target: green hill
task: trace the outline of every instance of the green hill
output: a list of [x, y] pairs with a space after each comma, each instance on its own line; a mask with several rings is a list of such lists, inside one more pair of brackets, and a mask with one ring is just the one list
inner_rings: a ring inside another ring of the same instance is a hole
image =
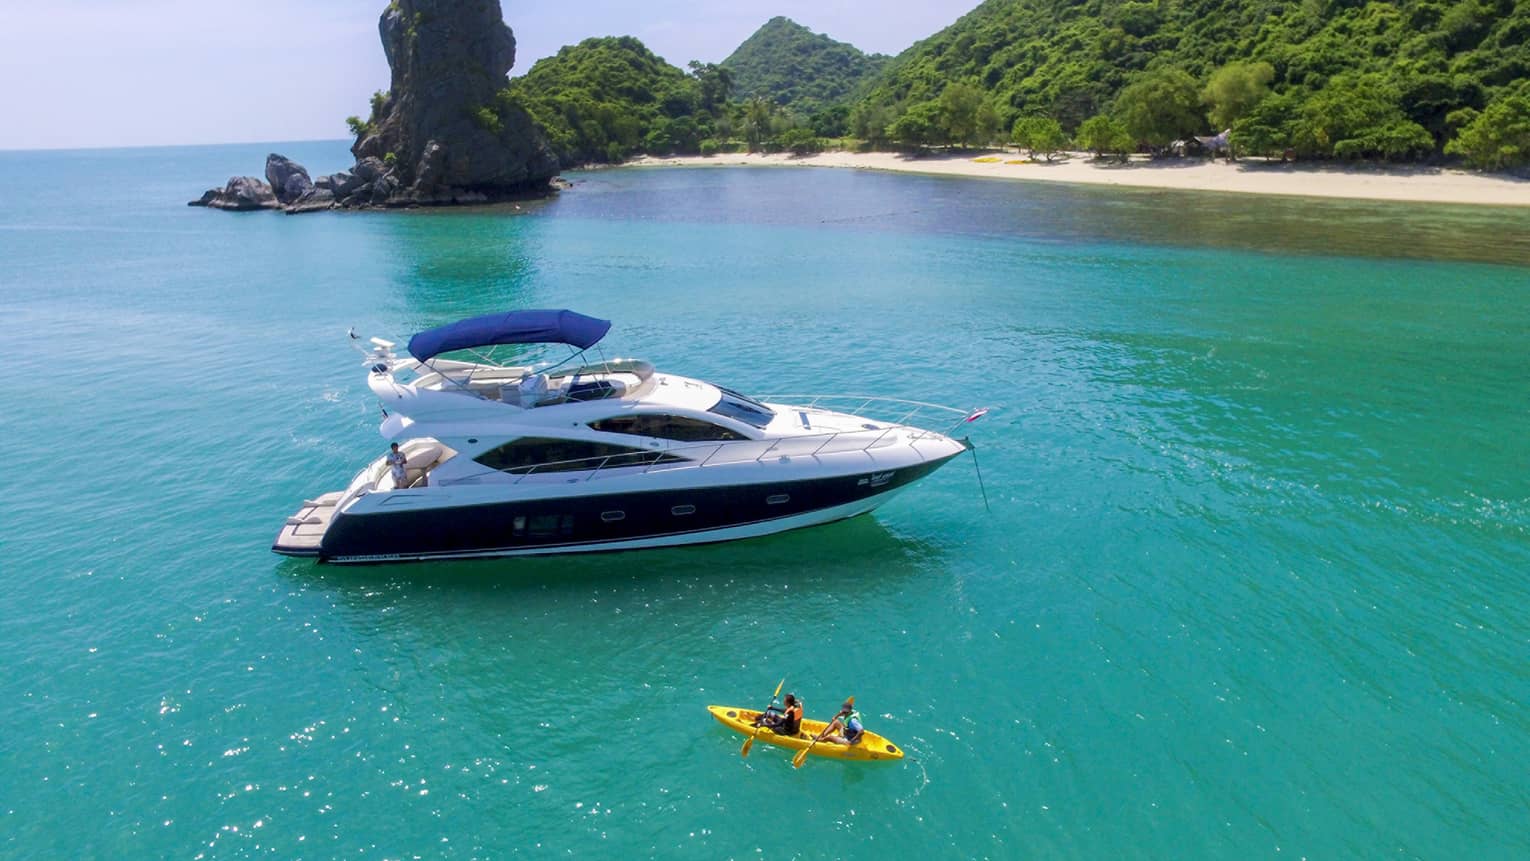
[[862, 85], [879, 73], [890, 59], [882, 55], [868, 55], [853, 46], [812, 31], [786, 17], [777, 17], [770, 20], [738, 47], [721, 65], [732, 74], [735, 95], [744, 98], [762, 97], [804, 117], [848, 103]]
[[707, 95], [704, 77], [694, 77], [665, 62], [633, 37], [590, 38], [574, 46], [563, 47], [555, 56], [538, 61], [525, 76], [513, 80], [498, 96], [499, 105], [521, 105], [547, 132], [549, 141], [563, 164], [618, 161], [636, 152], [694, 152], [710, 130], [710, 116], [704, 109]]
[[[1007, 130], [1018, 117], [1055, 117], [1069, 133], [1095, 114], [1112, 114], [1141, 142], [1213, 131], [1207, 112], [1234, 127], [1234, 138], [1257, 150], [1295, 148], [1305, 155], [1399, 158], [1438, 155], [1453, 138], [1469, 138], [1474, 126], [1511, 154], [1520, 146], [1530, 158], [1530, 0], [1251, 0], [991, 0], [896, 58], [856, 108], [855, 123], [863, 136], [877, 138], [888, 131], [913, 143], [977, 140]], [[1231, 64], [1214, 96], [1206, 91], [1214, 73]], [[954, 116], [974, 106], [992, 112], [988, 119]]]

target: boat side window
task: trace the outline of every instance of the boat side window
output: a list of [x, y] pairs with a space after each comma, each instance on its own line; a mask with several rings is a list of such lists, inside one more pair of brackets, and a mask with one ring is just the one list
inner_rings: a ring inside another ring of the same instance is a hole
[[733, 441], [748, 438], [730, 429], [702, 420], [683, 416], [660, 414], [634, 414], [608, 418], [589, 423], [589, 427], [598, 431], [687, 442]]
[[758, 401], [728, 389], [719, 387], [721, 399], [708, 411], [741, 421], [761, 429], [766, 428], [775, 416], [774, 411]]
[[513, 519], [513, 534], [517, 537], [543, 538], [563, 536], [568, 536], [573, 533], [574, 519], [573, 515], [546, 515], [518, 516]]
[[538, 473], [576, 471], [615, 467], [645, 465], [682, 459], [646, 450], [602, 443], [577, 440], [529, 437], [512, 441], [477, 456], [475, 461], [492, 469], [514, 473], [534, 472]]

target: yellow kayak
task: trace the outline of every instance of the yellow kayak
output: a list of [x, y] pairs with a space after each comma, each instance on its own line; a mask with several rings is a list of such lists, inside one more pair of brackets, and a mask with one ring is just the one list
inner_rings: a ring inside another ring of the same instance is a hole
[[[708, 706], [709, 713], [727, 728], [746, 736], [754, 736], [757, 741], [798, 750], [808, 747], [819, 732], [827, 726], [826, 722], [804, 719], [796, 736], [785, 736], [768, 729], [756, 730], [752, 723], [759, 715], [760, 711], [728, 706]], [[903, 751], [885, 738], [866, 730], [857, 745], [846, 745], [823, 741], [812, 746], [809, 755], [845, 760], [863, 761], [903, 759]]]

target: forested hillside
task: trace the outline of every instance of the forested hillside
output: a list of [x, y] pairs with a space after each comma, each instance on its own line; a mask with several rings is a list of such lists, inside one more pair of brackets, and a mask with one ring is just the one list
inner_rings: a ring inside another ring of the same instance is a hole
[[619, 162], [633, 155], [704, 154], [735, 149], [807, 152], [820, 148], [820, 137], [842, 134], [848, 119], [848, 107], [842, 104], [810, 116], [785, 108], [765, 98], [734, 99], [733, 73], [719, 64], [690, 63], [690, 74], [663, 61], [632, 36], [588, 39], [534, 65], [526, 76], [511, 81], [492, 104], [479, 111], [480, 121], [491, 125], [516, 105], [523, 107], [544, 129], [562, 163]]
[[543, 127], [564, 164], [619, 160], [637, 154], [706, 153], [738, 148], [808, 152], [849, 133], [871, 146], [985, 145], [1011, 141], [1045, 154], [1072, 144], [1101, 154], [1166, 149], [1174, 140], [1228, 129], [1238, 151], [1315, 158], [1434, 159], [1460, 156], [1473, 166], [1494, 169], [1530, 164], [1530, 0], [1158, 0], [989, 0], [948, 28], [909, 49], [867, 80], [856, 82], [880, 61], [779, 17], [769, 22], [723, 64], [691, 63], [691, 74], [668, 64], [631, 37], [590, 39], [538, 63], [477, 114], [491, 130], [511, 105], [522, 104]]
[[499, 105], [521, 105], [547, 132], [549, 140], [563, 164], [616, 161], [638, 152], [697, 152], [701, 139], [712, 134], [712, 111], [724, 108], [728, 93], [706, 85], [707, 78], [689, 75], [653, 54], [637, 39], [630, 37], [591, 38], [536, 63], [526, 76], [513, 80], [499, 95]]
[[985, 142], [1005, 134], [1023, 117], [1052, 118], [1070, 135], [1096, 116], [1095, 131], [1114, 123], [1115, 149], [1138, 144], [1162, 146], [1174, 138], [1233, 127], [1235, 141], [1260, 152], [1292, 149], [1307, 157], [1416, 158], [1458, 151], [1486, 167], [1524, 161], [1530, 149], [1530, 0], [1403, 0], [1394, 3], [1347, 0], [1083, 0], [991, 0], [897, 58], [855, 111], [853, 126], [865, 138], [893, 137], [906, 143]]
[[812, 31], [784, 17], [775, 17], [765, 24], [720, 64], [731, 73], [736, 94], [744, 98], [761, 97], [803, 116], [811, 116], [848, 103], [863, 85], [880, 72], [890, 59], [882, 55], [868, 55], [853, 46]]

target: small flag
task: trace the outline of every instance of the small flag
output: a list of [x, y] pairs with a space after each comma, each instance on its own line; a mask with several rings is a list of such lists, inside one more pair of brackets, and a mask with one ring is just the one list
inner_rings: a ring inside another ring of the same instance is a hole
[[978, 408], [964, 419], [965, 423], [969, 423], [974, 422], [984, 416], [989, 412], [989, 408]]

